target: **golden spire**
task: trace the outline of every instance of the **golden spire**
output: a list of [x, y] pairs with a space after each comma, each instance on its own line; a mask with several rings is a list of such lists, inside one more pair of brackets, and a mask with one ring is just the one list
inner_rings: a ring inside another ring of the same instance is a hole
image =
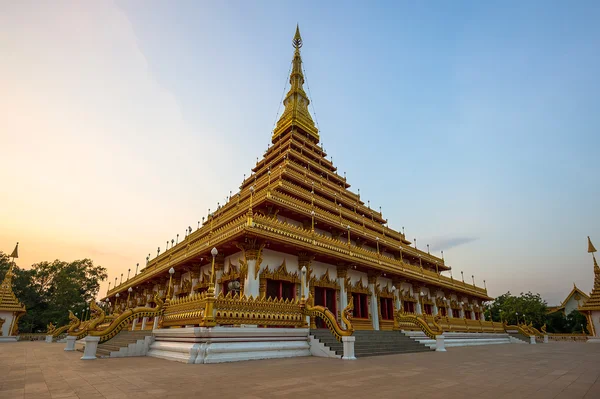
[[310, 101], [306, 93], [303, 88], [304, 80], [300, 50], [303, 44], [298, 25], [292, 42], [294, 49], [294, 54], [289, 82], [291, 86], [283, 102], [285, 107], [284, 111], [276, 125], [273, 133], [272, 140], [274, 142], [281, 136], [291, 130], [296, 129], [304, 134], [309, 134], [317, 143], [319, 139], [318, 131], [308, 109]]
[[592, 253], [596, 252], [596, 250], [590, 239], [589, 235], [588, 238], [588, 253]]

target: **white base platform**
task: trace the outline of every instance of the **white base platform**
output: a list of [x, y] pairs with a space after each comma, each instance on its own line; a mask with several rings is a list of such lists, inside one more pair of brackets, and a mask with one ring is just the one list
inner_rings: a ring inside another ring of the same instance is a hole
[[155, 340], [150, 346], [148, 356], [187, 363], [202, 364], [264, 359], [310, 356], [311, 352], [309, 342], [309, 329], [285, 328], [250, 328], [216, 327], [212, 328], [198, 327], [187, 328], [157, 329], [153, 331]]
[[5, 342], [17, 342], [18, 340], [18, 336], [0, 336], [0, 343]]
[[[509, 344], [514, 342], [508, 334], [494, 333], [460, 333], [444, 332], [444, 343], [446, 348], [451, 347], [474, 346], [480, 345], [503, 344]], [[407, 336], [427, 346], [432, 349], [437, 349], [436, 340], [430, 338], [420, 331], [401, 331]]]
[[600, 344], [600, 337], [589, 337], [586, 342], [587, 343], [593, 343]]

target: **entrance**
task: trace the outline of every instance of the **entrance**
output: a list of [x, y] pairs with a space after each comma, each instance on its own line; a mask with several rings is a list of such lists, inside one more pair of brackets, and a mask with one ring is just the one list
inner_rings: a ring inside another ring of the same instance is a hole
[[[337, 318], [336, 295], [336, 290], [331, 288], [315, 287], [315, 296], [314, 301], [315, 305], [326, 306]], [[327, 328], [325, 322], [320, 318], [316, 318], [315, 322], [318, 329], [319, 328]]]

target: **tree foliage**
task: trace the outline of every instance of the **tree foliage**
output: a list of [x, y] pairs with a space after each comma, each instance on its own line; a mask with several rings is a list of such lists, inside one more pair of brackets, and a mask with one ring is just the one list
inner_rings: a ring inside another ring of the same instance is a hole
[[519, 323], [528, 323], [532, 322], [534, 327], [540, 329], [543, 324], [546, 324], [548, 333], [581, 333], [583, 328], [587, 329], [587, 321], [584, 315], [575, 310], [566, 316], [560, 311], [548, 314], [546, 303], [539, 294], [526, 293], [522, 293], [518, 296], [514, 296], [509, 292], [497, 297], [486, 311], [486, 317], [498, 322], [505, 321], [511, 325], [517, 324], [517, 317]]
[[533, 326], [539, 329], [546, 321], [547, 304], [539, 294], [534, 294], [530, 292], [522, 293], [518, 296], [513, 296], [510, 292], [497, 297], [489, 307], [486, 316], [492, 318], [492, 320], [500, 322], [505, 321], [509, 324], [513, 325], [519, 323], [533, 323]]
[[[99, 289], [100, 282], [107, 278], [107, 272], [104, 267], [95, 265], [91, 259], [84, 259], [71, 262], [56, 260], [52, 262], [42, 262], [32, 265], [30, 269], [23, 269], [17, 266], [14, 267], [13, 291], [19, 300], [24, 303], [27, 308], [27, 314], [20, 319], [19, 330], [25, 332], [32, 332], [45, 331], [47, 324], [51, 322], [56, 325], [65, 325], [68, 321], [68, 309], [81, 314], [87, 303], [96, 297]], [[10, 258], [0, 251], [0, 278], [3, 278], [11, 262]]]

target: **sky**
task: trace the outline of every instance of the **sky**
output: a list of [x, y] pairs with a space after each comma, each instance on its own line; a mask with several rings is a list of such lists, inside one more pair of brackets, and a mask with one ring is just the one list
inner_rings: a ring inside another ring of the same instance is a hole
[[482, 286], [484, 278], [490, 294], [538, 292], [552, 305], [561, 302], [575, 284], [588, 293], [593, 283], [592, 261], [587, 251], [587, 235], [599, 246], [600, 148], [600, 2], [590, 1], [569, 2], [419, 2], [221, 1], [151, 1], [45, 2], [0, 0], [0, 250], [10, 253], [18, 240], [22, 268], [44, 260], [90, 258], [109, 269], [109, 279], [100, 288], [103, 295], [109, 282], [161, 248], [197, 222], [233, 191], [266, 150], [280, 106], [293, 53], [291, 40], [298, 22], [304, 42], [302, 54], [311, 106], [326, 151], [354, 189], [377, 210], [380, 205], [390, 225], [439, 255], [442, 249], [456, 279], [462, 271]]

